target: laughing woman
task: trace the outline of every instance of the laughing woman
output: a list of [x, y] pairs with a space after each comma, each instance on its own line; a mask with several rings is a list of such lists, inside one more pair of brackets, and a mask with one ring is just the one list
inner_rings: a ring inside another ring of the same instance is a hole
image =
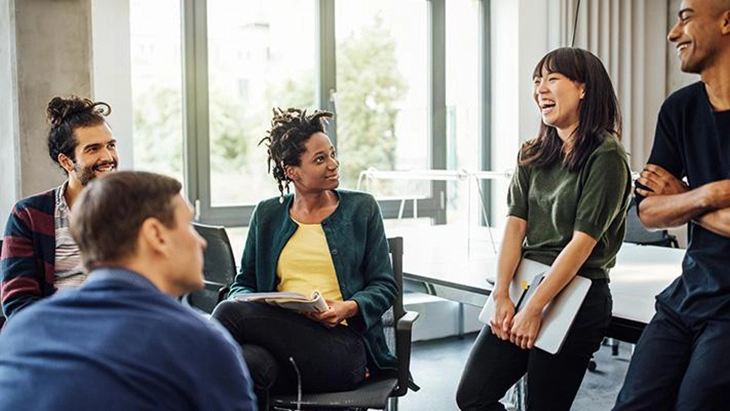
[[[533, 73], [534, 98], [542, 117], [538, 136], [521, 146], [516, 171], [510, 184], [508, 199], [508, 216], [497, 264], [497, 284], [494, 289], [495, 315], [478, 336], [462, 375], [457, 394], [457, 402], [461, 410], [505, 410], [499, 401], [510, 387], [526, 373], [528, 410], [569, 410], [579, 387], [591, 356], [598, 348], [610, 321], [612, 301], [608, 283], [609, 269], [613, 266], [625, 232], [625, 216], [630, 189], [630, 172], [625, 152], [619, 141], [621, 124], [618, 103], [607, 72], [598, 58], [587, 51], [575, 48], [562, 48], [550, 52], [539, 61]], [[590, 279], [592, 284], [560, 351], [553, 355], [533, 346], [540, 328], [542, 310], [577, 274]], [[528, 258], [552, 266], [526, 305], [517, 313], [507, 290], [521, 258]]]
[[[288, 358], [293, 358], [301, 374], [303, 392], [350, 390], [372, 372], [395, 370], [396, 359], [386, 347], [381, 317], [392, 305], [397, 292], [397, 285], [393, 277], [386, 237], [378, 204], [369, 194], [339, 189], [339, 165], [333, 145], [325, 133], [324, 120], [333, 114], [326, 112], [307, 113], [298, 109], [274, 110], [271, 130], [263, 140], [268, 146], [268, 162], [282, 196], [260, 202], [251, 220], [240, 270], [232, 285], [229, 300], [220, 304], [213, 314], [243, 347], [244, 357], [251, 373], [262, 410], [267, 409], [268, 393], [296, 393], [297, 373]], [[328, 303], [329, 309], [321, 313], [303, 315], [273, 306], [232, 301], [230, 297], [250, 292], [292, 291], [310, 295], [318, 289]], [[294, 185], [294, 195], [283, 193], [290, 184]]]

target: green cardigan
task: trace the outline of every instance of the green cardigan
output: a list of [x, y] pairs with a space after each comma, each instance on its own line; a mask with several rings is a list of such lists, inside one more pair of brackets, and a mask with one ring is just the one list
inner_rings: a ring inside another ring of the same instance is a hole
[[[393, 304], [398, 288], [393, 276], [387, 241], [378, 204], [372, 196], [366, 193], [343, 190], [334, 190], [340, 200], [336, 210], [321, 223], [331, 254], [343, 299], [356, 301], [359, 308], [359, 315], [348, 319], [348, 325], [361, 335], [372, 363], [378, 370], [396, 369], [396, 359], [386, 345], [381, 317]], [[282, 204], [278, 197], [262, 201], [256, 208], [250, 222], [248, 235], [241, 263], [241, 267], [232, 284], [229, 297], [244, 293], [276, 291], [277, 283], [276, 269], [279, 257], [283, 248], [298, 227], [288, 214], [294, 196], [288, 194]]]

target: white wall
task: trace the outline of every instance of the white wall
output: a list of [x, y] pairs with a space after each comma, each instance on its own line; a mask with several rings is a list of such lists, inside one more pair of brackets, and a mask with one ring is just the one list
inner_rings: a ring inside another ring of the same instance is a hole
[[130, 44], [130, 5], [129, 0], [92, 0], [93, 80], [92, 99], [105, 102], [111, 105], [112, 111], [108, 119], [116, 139], [120, 158], [120, 168], [131, 169], [133, 164], [133, 123]]
[[[550, 26], [548, 17], [553, 13], [553, 0], [491, 0], [491, 35], [492, 125], [492, 169], [496, 171], [512, 170], [515, 166], [517, 153], [521, 143], [535, 136], [540, 120], [532, 94], [532, 72], [536, 64], [543, 55], [556, 46], [556, 28]], [[506, 215], [506, 203], [507, 181], [494, 180], [492, 187], [494, 214], [498, 220]]]
[[15, 161], [19, 154], [17, 134], [17, 116], [16, 112], [17, 102], [14, 56], [14, 27], [15, 23], [14, 12], [14, 5], [9, 1], [0, 1], [0, 99], [3, 103], [4, 109], [0, 110], [0, 171], [0, 222], [0, 228], [4, 226], [4, 220], [12, 208], [15, 201], [19, 196], [19, 173], [18, 169], [19, 163]]

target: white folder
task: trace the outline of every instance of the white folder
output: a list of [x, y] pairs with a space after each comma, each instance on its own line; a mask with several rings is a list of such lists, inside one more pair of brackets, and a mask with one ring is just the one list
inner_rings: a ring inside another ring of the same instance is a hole
[[[534, 346], [552, 354], [558, 353], [577, 314], [585, 298], [592, 283], [590, 279], [576, 275], [555, 297], [545, 308], [543, 312], [541, 327]], [[531, 260], [522, 258], [509, 289], [510, 299], [517, 305], [522, 294], [527, 292], [524, 288], [525, 284], [532, 284], [534, 277], [546, 274], [550, 266]], [[495, 308], [493, 296], [491, 294], [479, 315], [479, 320], [488, 325], [490, 320], [493, 316]], [[520, 307], [524, 307], [531, 294], [529, 292], [521, 303]]]

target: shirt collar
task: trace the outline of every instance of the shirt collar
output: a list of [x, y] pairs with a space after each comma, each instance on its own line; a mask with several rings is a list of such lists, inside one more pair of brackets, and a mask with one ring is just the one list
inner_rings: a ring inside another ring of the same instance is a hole
[[138, 287], [162, 292], [148, 279], [139, 273], [124, 268], [114, 267], [102, 267], [92, 271], [89, 275], [86, 284], [91, 284], [98, 281], [107, 280], [118, 280]]
[[56, 193], [55, 204], [57, 209], [65, 211], [69, 211], [69, 207], [65, 198], [65, 192], [67, 188], [68, 184], [68, 180], [67, 180], [56, 189]]

